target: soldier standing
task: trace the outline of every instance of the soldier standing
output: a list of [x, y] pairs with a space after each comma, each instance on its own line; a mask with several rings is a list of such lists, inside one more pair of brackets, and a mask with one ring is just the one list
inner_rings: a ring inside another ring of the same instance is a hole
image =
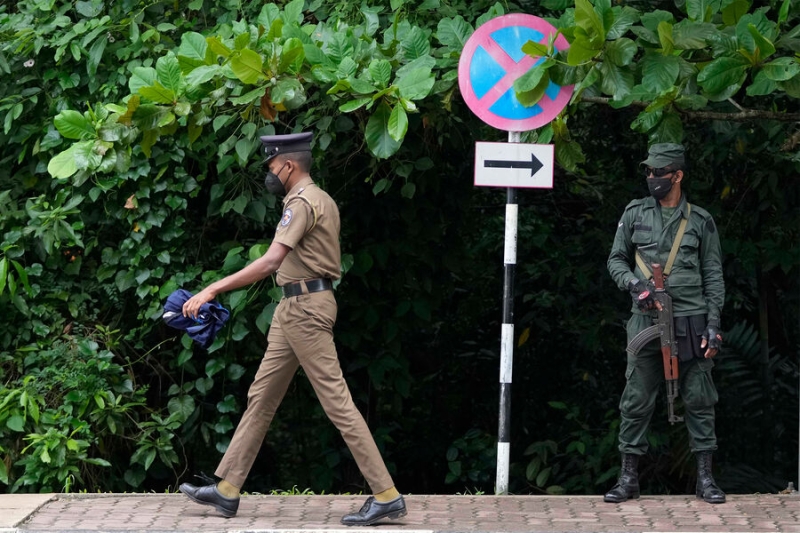
[[226, 517], [234, 516], [238, 509], [240, 491], [254, 462], [272, 420], [298, 367], [303, 367], [327, 415], [341, 433], [357, 464], [373, 492], [359, 511], [342, 517], [342, 523], [349, 526], [366, 526], [386, 518], [398, 518], [406, 514], [405, 502], [395, 487], [367, 425], [354, 403], [342, 373], [333, 339], [333, 328], [337, 314], [337, 306], [332, 289], [332, 281], [340, 278], [339, 211], [332, 198], [314, 183], [309, 173], [311, 166], [311, 133], [261, 137], [269, 168], [265, 181], [268, 191], [280, 196], [285, 195], [283, 216], [278, 224], [273, 241], [264, 255], [239, 271], [212, 284], [186, 302], [183, 308], [184, 316], [195, 317], [202, 305], [222, 293], [251, 284], [276, 273], [278, 285], [282, 287], [283, 296], [274, 314], [268, 336], [268, 348], [248, 393], [248, 405], [225, 454], [215, 473], [222, 481], [204, 487], [183, 483], [179, 489], [196, 503], [213, 506]]
[[[712, 476], [712, 452], [717, 449], [714, 406], [719, 398], [711, 376], [713, 360], [721, 345], [720, 315], [724, 300], [724, 288], [719, 237], [712, 217], [705, 209], [689, 204], [681, 189], [686, 170], [684, 146], [672, 142], [651, 145], [647, 159], [642, 163], [651, 197], [632, 201], [626, 208], [618, 225], [607, 267], [619, 289], [628, 290], [633, 298], [632, 315], [627, 324], [628, 342], [654, 322], [651, 313], [655, 305], [653, 297], [639, 298], [651, 286], [646, 261], [667, 265], [665, 287], [672, 300], [674, 315], [674, 328], [680, 362], [679, 387], [685, 410], [685, 419], [692, 452], [696, 455], [698, 469], [696, 495], [708, 503], [724, 503], [726, 498]], [[625, 387], [620, 402], [621, 418], [619, 444], [622, 460], [622, 470], [616, 485], [603, 497], [606, 502], [620, 502], [639, 497], [638, 458], [649, 450], [646, 435], [664, 373], [660, 344], [656, 340], [646, 345], [636, 356], [628, 355]], [[651, 258], [637, 260], [637, 255]]]

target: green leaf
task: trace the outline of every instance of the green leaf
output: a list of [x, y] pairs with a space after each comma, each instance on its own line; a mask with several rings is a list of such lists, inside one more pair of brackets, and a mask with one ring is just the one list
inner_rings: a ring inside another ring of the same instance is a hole
[[261, 55], [256, 52], [249, 49], [242, 49], [240, 53], [231, 59], [231, 69], [239, 80], [247, 84], [253, 84], [265, 77], [262, 71], [263, 61]]
[[573, 171], [577, 171], [577, 165], [585, 162], [585, 157], [579, 144], [575, 141], [568, 141], [558, 140], [555, 145], [555, 153], [558, 163], [567, 170]]
[[245, 48], [250, 43], [251, 37], [249, 32], [245, 32], [237, 35], [234, 41], [234, 48], [237, 50], [241, 50]]
[[154, 85], [149, 87], [142, 87], [137, 91], [142, 97], [146, 98], [155, 103], [172, 104], [175, 100], [176, 96], [173, 91], [164, 87], [157, 81], [156, 81]]
[[398, 103], [393, 107], [388, 124], [388, 130], [391, 137], [395, 140], [401, 142], [406, 134], [408, 127], [408, 120], [406, 112], [402, 105]]
[[369, 118], [365, 132], [365, 135], [368, 147], [371, 153], [380, 159], [385, 159], [396, 153], [399, 148], [401, 143], [393, 138], [388, 130], [388, 125], [392, 111], [387, 103], [381, 102], [373, 114]]
[[530, 70], [514, 82], [514, 89], [518, 99], [523, 106], [530, 107], [536, 104], [543, 96], [545, 91], [550, 83], [550, 79], [548, 66], [552, 66], [553, 61], [545, 61]]
[[778, 24], [783, 24], [788, 19], [788, 15], [790, 8], [791, 4], [793, 0], [784, 0], [779, 11]]
[[107, 43], [107, 39], [101, 37], [96, 40], [89, 51], [89, 56], [87, 62], [87, 71], [90, 76], [96, 76], [98, 66], [101, 60]]
[[655, 111], [651, 111], [645, 110], [639, 113], [636, 119], [631, 124], [631, 129], [641, 133], [646, 133], [656, 126], [661, 120], [663, 116], [663, 110], [660, 109]]
[[56, 179], [65, 179], [70, 177], [78, 171], [74, 150], [75, 144], [68, 149], [60, 153], [51, 159], [47, 168], [49, 174]]
[[710, 19], [713, 14], [719, 9], [719, 0], [686, 0], [687, 15], [691, 21], [705, 22]]
[[683, 143], [683, 128], [681, 120], [677, 113], [671, 112], [664, 114], [663, 118], [649, 136], [649, 144], [660, 143]]
[[746, 78], [746, 74], [749, 63], [744, 57], [720, 57], [710, 63], [698, 74], [697, 79], [699, 85], [710, 95], [718, 95], [727, 94], [722, 100], [729, 97], [737, 91], [729, 92], [734, 88], [738, 90]]
[[579, 36], [571, 43], [568, 50], [567, 61], [569, 65], [574, 66], [580, 65], [594, 58], [601, 50], [600, 46], [594, 44], [587, 40], [585, 37]]
[[590, 42], [595, 43], [604, 41], [606, 37], [605, 29], [603, 24], [593, 6], [588, 0], [575, 0], [575, 10], [574, 14], [575, 20], [575, 24], [579, 27], [584, 30]]
[[96, 131], [90, 122], [80, 112], [73, 110], [63, 110], [54, 118], [54, 125], [62, 136], [69, 139], [89, 139], [97, 137]]
[[608, 30], [606, 37], [607, 40], [613, 40], [623, 36], [633, 24], [639, 21], [639, 12], [634, 8], [627, 6], [616, 6], [611, 9], [614, 16], [614, 20]]
[[463, 50], [467, 41], [474, 31], [471, 25], [460, 15], [453, 18], [443, 18], [438, 22], [436, 36], [441, 43], [446, 46], [455, 50]]
[[674, 85], [680, 71], [679, 58], [675, 56], [666, 56], [658, 54], [649, 54], [642, 59], [642, 84], [647, 90], [658, 93], [663, 91]]
[[241, 163], [245, 164], [249, 158], [250, 154], [255, 146], [252, 140], [243, 138], [237, 141], [235, 147], [236, 154], [239, 158]]
[[12, 415], [6, 422], [6, 426], [13, 431], [18, 432], [23, 432], [24, 428], [25, 420], [23, 416], [19, 415]]
[[223, 43], [216, 37], [207, 37], [206, 41], [211, 51], [218, 56], [223, 56], [221, 57], [227, 58], [231, 55], [233, 51]]
[[401, 47], [404, 52], [405, 58], [409, 61], [430, 55], [430, 43], [426, 34], [421, 28], [414, 26], [401, 42]]
[[306, 97], [303, 87], [299, 80], [295, 78], [282, 78], [276, 83], [271, 92], [271, 96], [273, 103], [283, 103], [287, 109], [297, 109], [305, 103]]
[[276, 308], [277, 304], [273, 302], [265, 306], [262, 311], [256, 319], [256, 325], [262, 334], [266, 334], [267, 331], [272, 320], [273, 315]]
[[151, 86], [157, 81], [157, 74], [155, 69], [151, 67], [135, 67], [129, 79], [128, 85], [131, 93], [135, 94], [138, 93], [138, 89], [142, 87]]
[[612, 96], [614, 100], [620, 100], [630, 93], [634, 85], [634, 77], [633, 72], [624, 67], [619, 67], [608, 62], [603, 62], [600, 67], [601, 79], [601, 88], [602, 92]]
[[786, 81], [794, 77], [800, 73], [800, 64], [797, 59], [790, 57], [781, 57], [770, 62], [764, 65], [762, 71], [769, 80], [776, 81]]
[[9, 268], [8, 259], [4, 256], [0, 261], [0, 296], [2, 295], [5, 288]]
[[776, 50], [775, 47], [771, 41], [763, 36], [759, 32], [756, 26], [748, 23], [747, 28], [754, 40], [756, 46], [760, 53], [760, 59], [763, 60], [774, 54]]
[[548, 47], [543, 44], [529, 40], [523, 45], [522, 50], [524, 53], [536, 59], [542, 57], [547, 56], [548, 52]]
[[232, 98], [230, 100], [231, 103], [235, 105], [245, 105], [253, 102], [259, 99], [264, 96], [266, 90], [264, 86], [260, 86], [238, 97]]
[[770, 94], [777, 90], [779, 86], [777, 82], [768, 78], [764, 70], [760, 70], [754, 78], [752, 83], [747, 86], [746, 94], [750, 96], [765, 96]]
[[184, 56], [191, 59], [199, 60], [204, 62], [206, 58], [206, 53], [208, 49], [208, 44], [205, 37], [199, 33], [195, 32], [187, 32], [182, 34], [181, 39], [181, 43], [178, 49], [177, 54]]
[[211, 80], [221, 72], [221, 67], [218, 65], [209, 65], [207, 66], [201, 66], [194, 69], [188, 74], [186, 75], [185, 80], [186, 84], [190, 87], [197, 87]]
[[388, 85], [391, 78], [392, 68], [390, 62], [384, 59], [378, 59], [371, 62], [368, 68], [369, 73], [375, 83], [379, 84], [383, 89]]
[[171, 415], [177, 414], [180, 420], [183, 421], [187, 420], [195, 410], [195, 403], [193, 398], [187, 394], [183, 396], [173, 397], [168, 403], [168, 409]]
[[632, 40], [625, 38], [621, 38], [607, 44], [604, 54], [611, 62], [618, 66], [625, 66], [631, 63], [638, 50], [637, 46]]
[[279, 73], [291, 72], [292, 73], [299, 71], [305, 58], [305, 52], [303, 44], [298, 38], [290, 38], [284, 43], [278, 69]]
[[675, 48], [680, 50], [695, 49], [704, 49], [709, 45], [708, 41], [717, 34], [717, 29], [713, 24], [707, 23], [696, 23], [685, 20], [674, 25], [672, 29], [672, 39]]
[[657, 30], [662, 50], [664, 55], [670, 55], [674, 48], [674, 43], [672, 34], [673, 26], [667, 22], [663, 21], [658, 24]]
[[423, 69], [419, 68], [411, 71], [399, 77], [395, 82], [401, 95], [405, 98], [411, 100], [416, 100], [425, 98], [429, 93], [435, 82], [435, 78], [429, 69]]
[[723, 23], [727, 26], [735, 26], [743, 15], [744, 16], [749, 11], [750, 3], [748, 0], [735, 0], [722, 9], [722, 17]]
[[339, 106], [339, 111], [346, 113], [352, 112], [363, 107], [368, 104], [372, 102], [372, 97], [365, 97], [358, 99], [349, 101]]
[[157, 80], [166, 88], [171, 91], [176, 95], [180, 93], [183, 86], [183, 79], [178, 59], [171, 52], [169, 54], [158, 59], [156, 64]]
[[297, 24], [301, 24], [303, 20], [303, 14], [304, 0], [293, 0], [284, 6], [284, 18], [287, 22]]

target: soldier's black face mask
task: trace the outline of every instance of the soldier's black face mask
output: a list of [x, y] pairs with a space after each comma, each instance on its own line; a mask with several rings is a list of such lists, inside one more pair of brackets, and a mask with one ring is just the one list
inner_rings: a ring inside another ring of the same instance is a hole
[[645, 171], [647, 178], [647, 183], [650, 194], [657, 200], [663, 199], [670, 191], [673, 183], [672, 178], [675, 171], [664, 169], [655, 169], [647, 168]]
[[278, 175], [283, 169], [285, 167], [286, 163], [283, 164], [276, 174], [271, 171], [268, 171], [265, 177], [264, 183], [266, 188], [270, 193], [280, 197], [284, 196], [286, 193], [285, 185], [283, 183], [280, 179]]

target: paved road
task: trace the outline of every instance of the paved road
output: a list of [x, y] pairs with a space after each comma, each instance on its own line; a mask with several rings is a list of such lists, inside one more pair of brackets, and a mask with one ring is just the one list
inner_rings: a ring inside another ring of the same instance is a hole
[[[727, 504], [710, 505], [689, 496], [648, 496], [621, 504], [605, 504], [599, 496], [479, 496], [407, 495], [408, 517], [374, 527], [379, 532], [555, 532], [800, 532], [800, 495], [758, 495], [729, 495]], [[343, 527], [339, 522], [341, 516], [359, 508], [364, 498], [353, 496], [243, 496], [237, 517], [227, 519], [217, 516], [213, 509], [195, 504], [179, 494], [92, 494], [86, 495], [36, 495], [39, 499], [29, 503], [27, 518], [10, 524], [0, 515], [0, 533], [47, 532], [160, 532], [164, 533], [205, 532], [233, 533], [280, 532], [295, 533], [347, 531], [351, 533], [364, 530]], [[0, 495], [0, 512], [10, 517], [13, 504], [8, 499], [16, 496]]]

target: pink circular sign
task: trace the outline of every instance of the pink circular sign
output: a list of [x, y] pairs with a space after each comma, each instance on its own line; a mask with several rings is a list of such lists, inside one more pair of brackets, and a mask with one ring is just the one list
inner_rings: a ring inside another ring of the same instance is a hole
[[[479, 27], [467, 41], [459, 61], [458, 74], [461, 93], [467, 105], [482, 121], [495, 128], [507, 131], [526, 131], [538, 128], [552, 121], [568, 103], [572, 95], [573, 86], [559, 86], [551, 82], [541, 100], [533, 106], [526, 107], [517, 99], [513, 86], [515, 81], [545, 59], [533, 58], [521, 51], [523, 46], [528, 40], [547, 45], [550, 35], [556, 32], [556, 28], [541, 18], [525, 14], [509, 14], [491, 20]], [[555, 48], [560, 51], [567, 49], [569, 44], [562, 34], [555, 39]]]

